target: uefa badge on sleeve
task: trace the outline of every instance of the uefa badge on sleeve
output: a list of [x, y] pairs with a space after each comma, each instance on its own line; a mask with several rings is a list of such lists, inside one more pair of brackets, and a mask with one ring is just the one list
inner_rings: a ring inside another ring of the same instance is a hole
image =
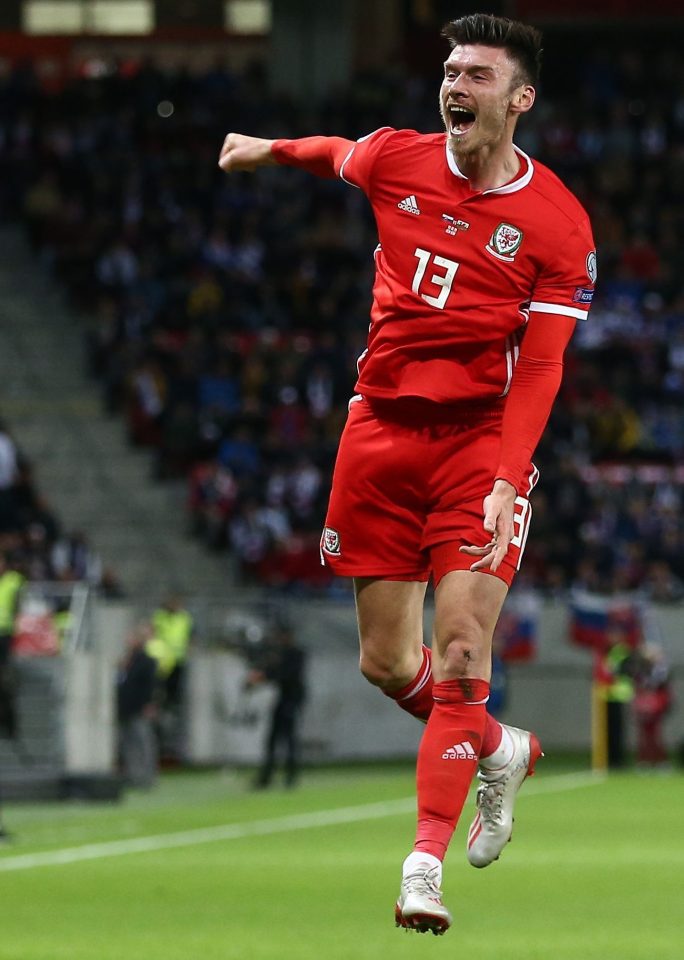
[[321, 548], [324, 553], [333, 556], [341, 556], [341, 551], [340, 536], [338, 532], [332, 528], [328, 527], [325, 527], [321, 538]]
[[523, 231], [511, 224], [502, 222], [496, 228], [493, 232], [489, 242], [486, 246], [486, 250], [495, 257], [500, 260], [509, 263], [513, 262], [523, 240]]
[[596, 251], [592, 250], [587, 256], [586, 261], [586, 271], [589, 279], [592, 284], [596, 284], [597, 274], [597, 260]]

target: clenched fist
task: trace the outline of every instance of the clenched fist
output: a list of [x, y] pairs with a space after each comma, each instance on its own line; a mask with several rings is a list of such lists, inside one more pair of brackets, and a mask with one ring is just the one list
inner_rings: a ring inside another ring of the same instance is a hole
[[226, 173], [242, 171], [251, 172], [261, 166], [274, 165], [276, 162], [271, 152], [272, 140], [248, 136], [236, 133], [229, 133], [225, 139], [220, 154], [218, 165]]

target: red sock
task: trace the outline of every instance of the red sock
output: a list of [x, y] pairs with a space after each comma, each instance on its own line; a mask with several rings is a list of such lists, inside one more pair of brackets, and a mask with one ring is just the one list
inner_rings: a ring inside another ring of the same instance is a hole
[[414, 849], [430, 853], [439, 858], [443, 859], [464, 804], [478, 762], [486, 719], [485, 702], [489, 693], [489, 683], [481, 679], [462, 678], [433, 684], [434, 705], [419, 748], [417, 768], [418, 822]]
[[[423, 646], [423, 659], [420, 669], [413, 680], [399, 691], [385, 692], [387, 696], [394, 700], [400, 708], [422, 721], [426, 722], [434, 706], [433, 691], [433, 680], [430, 648]], [[487, 713], [485, 729], [480, 753], [480, 757], [487, 757], [494, 753], [501, 744], [503, 733], [501, 725], [493, 716]]]
[[415, 678], [407, 685], [399, 691], [385, 692], [388, 696], [397, 702], [398, 706], [415, 717], [423, 721], [427, 720], [433, 708], [433, 681], [431, 661], [431, 650], [423, 645], [423, 658], [421, 666]]
[[480, 755], [482, 757], [489, 757], [496, 751], [502, 742], [503, 734], [503, 730], [501, 724], [497, 721], [488, 712], [486, 718], [486, 722]]

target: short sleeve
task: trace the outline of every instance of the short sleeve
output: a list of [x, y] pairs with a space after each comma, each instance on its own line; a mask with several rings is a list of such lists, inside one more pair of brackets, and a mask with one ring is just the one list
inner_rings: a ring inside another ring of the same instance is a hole
[[371, 183], [374, 165], [389, 137], [396, 132], [393, 128], [383, 127], [359, 139], [348, 153], [341, 165], [339, 175], [344, 181], [368, 193]]
[[592, 301], [597, 275], [597, 265], [595, 245], [588, 222], [578, 224], [568, 238], [560, 244], [558, 250], [541, 271], [535, 284], [529, 309], [530, 313], [537, 312], [567, 316], [579, 320], [586, 320]]

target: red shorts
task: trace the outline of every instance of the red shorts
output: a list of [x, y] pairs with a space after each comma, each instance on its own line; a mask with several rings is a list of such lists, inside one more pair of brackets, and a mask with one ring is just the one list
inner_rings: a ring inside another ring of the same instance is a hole
[[[498, 464], [503, 405], [451, 409], [421, 402], [378, 402], [365, 399], [353, 402], [339, 446], [327, 516], [321, 542], [321, 558], [337, 575], [395, 580], [428, 580], [432, 573], [435, 586], [448, 571], [469, 569], [475, 558], [459, 552], [460, 545], [484, 545], [489, 539], [483, 528], [483, 498], [490, 493]], [[531, 509], [528, 498], [539, 474], [532, 463], [517, 494], [514, 518], [515, 532], [506, 556], [495, 575], [510, 585], [519, 567], [528, 532]]]

